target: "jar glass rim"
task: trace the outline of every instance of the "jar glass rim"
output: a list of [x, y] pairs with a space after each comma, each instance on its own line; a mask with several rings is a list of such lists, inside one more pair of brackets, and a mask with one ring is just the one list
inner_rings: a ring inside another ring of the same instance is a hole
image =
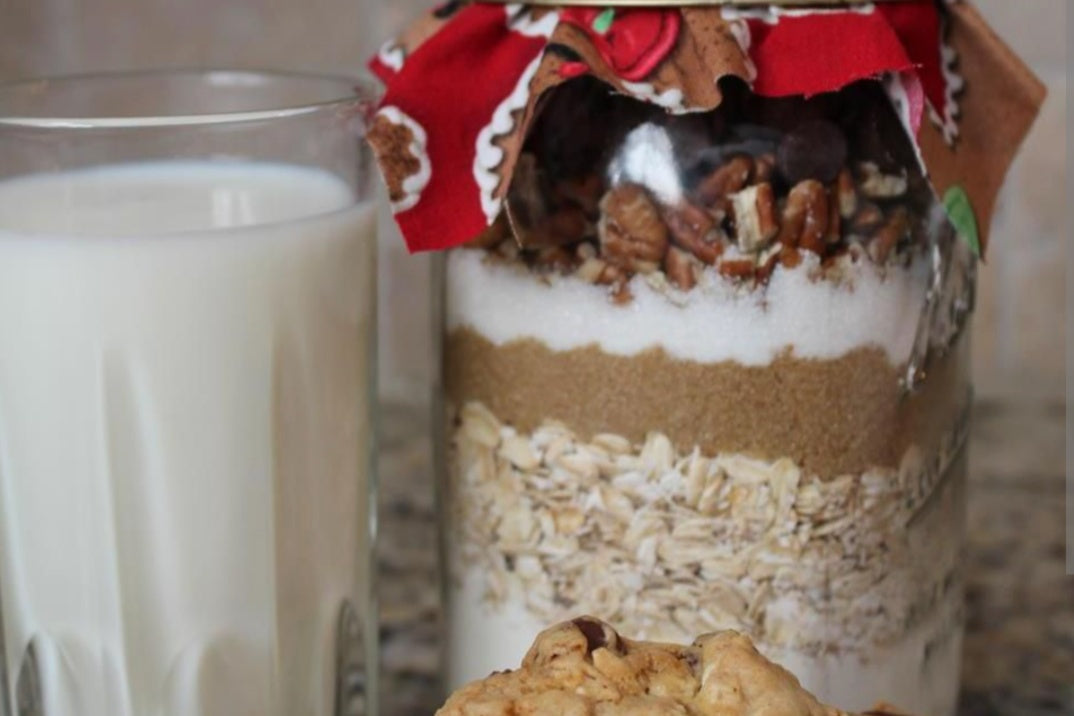
[[[379, 94], [376, 84], [368, 77], [272, 70], [214, 68], [210, 69], [171, 69], [92, 73], [24, 79], [0, 83], [0, 127], [46, 130], [161, 128], [239, 123], [290, 118], [340, 108], [375, 104]], [[108, 99], [121, 97], [125, 108], [119, 111]]]

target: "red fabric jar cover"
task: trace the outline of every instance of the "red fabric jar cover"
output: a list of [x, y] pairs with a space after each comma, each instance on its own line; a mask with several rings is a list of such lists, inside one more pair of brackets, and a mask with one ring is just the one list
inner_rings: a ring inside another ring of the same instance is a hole
[[674, 113], [710, 111], [722, 102], [718, 80], [736, 75], [762, 96], [813, 95], [837, 90], [860, 79], [884, 79], [909, 132], [915, 137], [924, 168], [959, 228], [984, 249], [995, 199], [1011, 160], [1043, 102], [1044, 88], [967, 3], [906, 0], [830, 8], [744, 8], [725, 6], [646, 8], [542, 7], [519, 4], [449, 3], [422, 17], [399, 38], [386, 44], [370, 66], [386, 85], [386, 93], [369, 132], [403, 234], [411, 251], [441, 250], [465, 244], [490, 226], [500, 213], [520, 150], [545, 92], [582, 74], [592, 74], [622, 94], [659, 105]]

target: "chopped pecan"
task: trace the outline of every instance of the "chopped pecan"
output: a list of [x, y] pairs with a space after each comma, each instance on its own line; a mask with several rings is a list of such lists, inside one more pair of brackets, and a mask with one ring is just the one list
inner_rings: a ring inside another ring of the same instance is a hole
[[633, 294], [630, 289], [628, 283], [625, 279], [621, 279], [615, 282], [611, 293], [611, 297], [614, 303], [618, 305], [628, 305], [633, 299]]
[[717, 169], [699, 184], [695, 193], [698, 200], [703, 206], [711, 206], [720, 199], [740, 191], [749, 184], [754, 172], [754, 161], [750, 156], [739, 155], [732, 158]]
[[881, 209], [875, 204], [869, 202], [861, 205], [856, 215], [853, 219], [851, 226], [854, 232], [863, 235], [869, 235], [883, 223], [885, 219], [884, 215]]
[[849, 220], [854, 217], [858, 209], [859, 204], [857, 191], [853, 176], [849, 169], [844, 168], [840, 173], [836, 183], [836, 188], [840, 218]]
[[822, 261], [822, 270], [826, 278], [839, 282], [843, 281], [848, 276], [854, 265], [858, 263], [865, 253], [860, 244], [853, 243], [842, 246], [835, 252]]
[[609, 286], [627, 282], [629, 277], [626, 272], [598, 257], [584, 259], [575, 271], [575, 275], [582, 280], [593, 284]]
[[768, 247], [779, 232], [780, 227], [776, 215], [776, 202], [771, 184], [763, 183], [752, 186], [732, 195], [736, 229], [736, 239], [740, 250], [745, 253], [755, 253]]
[[538, 250], [534, 258], [534, 264], [540, 268], [551, 269], [567, 272], [572, 271], [577, 262], [569, 250], [561, 246], [547, 246]]
[[624, 293], [631, 296], [628, 286], [631, 278], [631, 274], [624, 270], [613, 265], [608, 265], [597, 281], [598, 285], [611, 286], [616, 293]]
[[802, 262], [803, 258], [799, 249], [795, 247], [784, 246], [780, 256], [780, 262], [784, 268], [791, 269], [798, 267]]
[[871, 259], [878, 264], [885, 264], [891, 256], [900, 241], [908, 235], [909, 227], [909, 216], [905, 207], [898, 207], [874, 235], [867, 248]]
[[757, 268], [755, 274], [755, 279], [759, 282], [767, 282], [777, 266], [780, 262], [780, 258], [783, 250], [782, 246], [777, 244], [759, 255], [757, 261]]
[[715, 220], [718, 226], [725, 230], [725, 232], [729, 232], [732, 225], [731, 219], [733, 215], [733, 203], [729, 196], [724, 196], [716, 200], [712, 205], [708, 207], [708, 211]]
[[821, 262], [821, 268], [826, 271], [830, 271], [844, 263], [848, 252], [844, 249], [840, 249], [825, 257]]
[[774, 178], [777, 162], [775, 154], [771, 153], [767, 153], [756, 157], [755, 162], [754, 181], [758, 183], [771, 182]]
[[862, 193], [872, 199], [892, 199], [900, 197], [907, 193], [909, 186], [908, 176], [904, 168], [899, 175], [883, 173], [878, 165], [873, 162], [864, 162], [859, 165]]
[[720, 234], [714, 218], [706, 211], [684, 200], [678, 206], [665, 209], [664, 218], [670, 231], [672, 243], [688, 251], [705, 264], [713, 265], [723, 252], [723, 245], [720, 240]]
[[591, 283], [595, 283], [608, 284], [613, 283], [620, 278], [619, 270], [613, 266], [609, 266], [607, 260], [594, 258], [585, 259], [574, 274], [584, 281]]
[[665, 256], [664, 270], [669, 280], [681, 290], [688, 291], [696, 286], [701, 266], [697, 259], [687, 252], [675, 247], [671, 247]]
[[658, 206], [642, 186], [635, 184], [624, 184], [609, 191], [601, 201], [602, 214], [598, 229], [603, 256], [611, 263], [634, 273], [653, 273], [662, 262], [669, 245], [669, 231], [661, 216]]
[[609, 265], [605, 263], [605, 269], [598, 278], [597, 283], [604, 285], [614, 285], [625, 284], [629, 279], [627, 273], [618, 267], [613, 265]]
[[788, 197], [784, 204], [781, 214], [780, 231], [775, 240], [786, 248], [797, 247], [800, 239], [805, 219], [805, 207], [803, 197], [799, 196], [793, 201]]
[[829, 216], [826, 237], [825, 237], [827, 245], [834, 245], [839, 243], [842, 238], [842, 221], [837, 186], [833, 188], [829, 195]]
[[806, 180], [798, 184], [791, 190], [784, 208], [782, 225], [778, 240], [785, 246], [807, 249], [819, 255], [823, 255], [829, 220], [829, 202], [827, 192], [823, 184], [815, 180]]
[[597, 284], [602, 282], [602, 278], [608, 268], [608, 264], [601, 259], [594, 257], [590, 257], [583, 260], [576, 271], [576, 275], [585, 282]]
[[732, 278], [741, 279], [751, 278], [755, 275], [757, 268], [756, 262], [749, 259], [728, 259], [720, 262], [718, 270], [721, 275]]
[[848, 261], [853, 264], [861, 261], [866, 255], [865, 249], [859, 243], [851, 243], [846, 246], [846, 256]]

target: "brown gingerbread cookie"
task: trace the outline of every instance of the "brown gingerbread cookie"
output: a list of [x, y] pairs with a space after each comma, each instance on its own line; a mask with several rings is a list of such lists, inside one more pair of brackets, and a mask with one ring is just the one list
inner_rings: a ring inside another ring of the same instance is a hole
[[374, 118], [368, 132], [368, 140], [381, 164], [382, 172], [392, 206], [397, 213], [413, 207], [419, 200], [431, 177], [431, 167], [427, 152], [427, 135], [425, 129], [416, 121], [396, 107], [387, 106], [380, 109]]

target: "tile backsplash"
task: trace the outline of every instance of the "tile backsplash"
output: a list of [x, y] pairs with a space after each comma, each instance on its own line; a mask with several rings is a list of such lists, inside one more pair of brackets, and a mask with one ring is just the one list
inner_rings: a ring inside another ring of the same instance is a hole
[[[411, 0], [185, 0], [0, 0], [0, 80], [19, 76], [167, 66], [263, 66], [355, 73], [381, 37], [403, 24], [408, 16], [430, 3]], [[1049, 86], [1051, 94], [1024, 152], [1016, 164], [1001, 198], [990, 261], [983, 271], [975, 343], [975, 372], [982, 396], [1017, 393], [1047, 400], [1062, 400], [1065, 389], [1066, 232], [1065, 177], [1066, 137], [1066, 0], [978, 0], [980, 8]], [[425, 400], [432, 371], [430, 264], [427, 257], [407, 257], [386, 216], [382, 241], [383, 389], [388, 398], [412, 401]]]

